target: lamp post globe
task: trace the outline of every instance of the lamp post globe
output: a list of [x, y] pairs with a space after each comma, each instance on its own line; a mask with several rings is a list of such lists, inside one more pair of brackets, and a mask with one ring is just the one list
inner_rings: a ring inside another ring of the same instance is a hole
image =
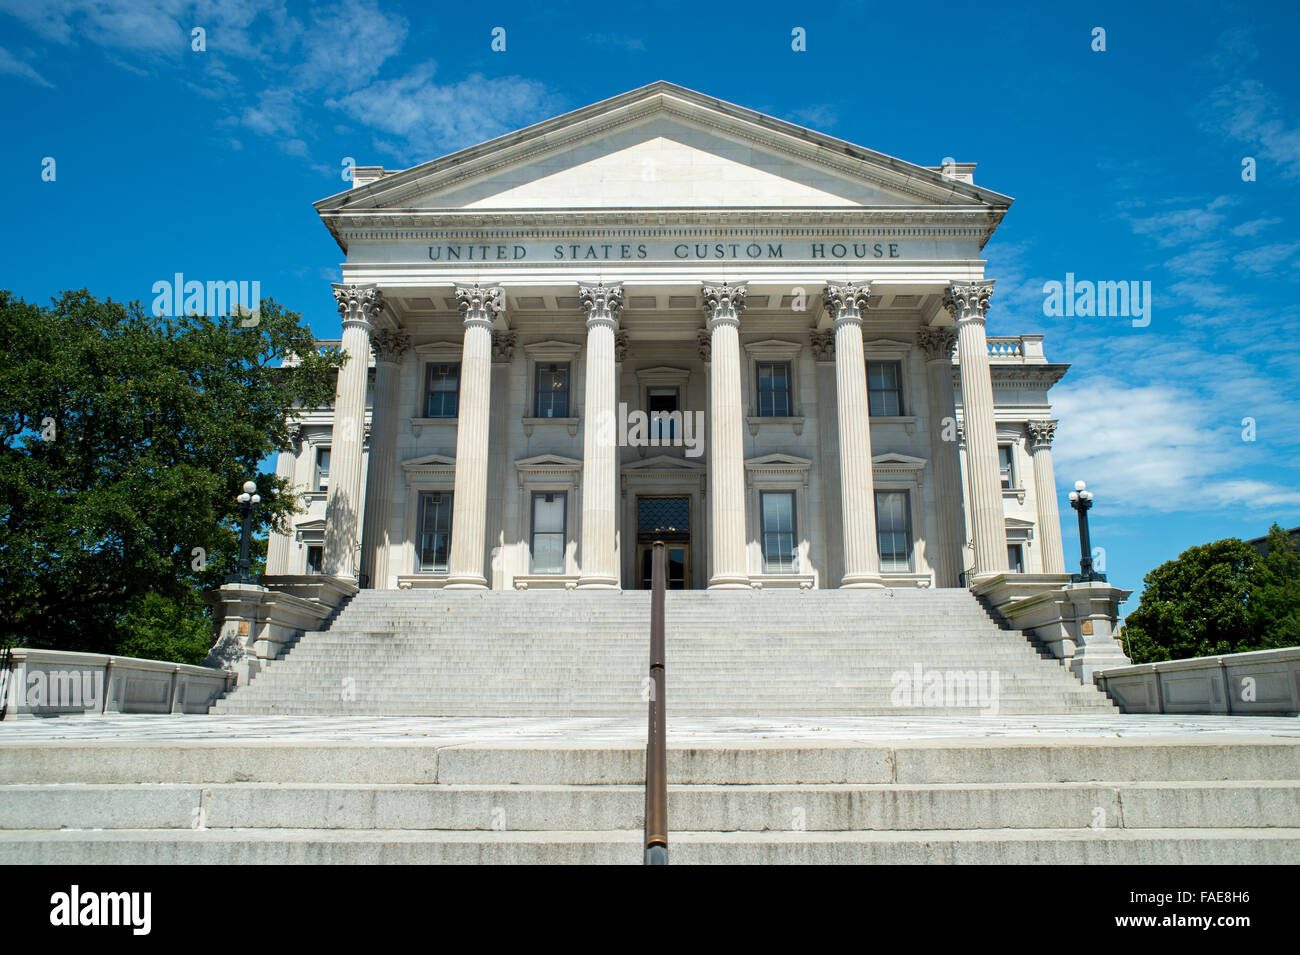
[[1094, 494], [1086, 488], [1086, 482], [1079, 480], [1074, 485], [1074, 490], [1069, 493], [1070, 506], [1075, 509], [1078, 515], [1080, 550], [1080, 573], [1072, 577], [1077, 582], [1106, 581], [1106, 576], [1095, 571], [1091, 554], [1091, 547], [1087, 511], [1091, 508]]
[[235, 497], [240, 506], [242, 522], [240, 541], [240, 552], [238, 570], [231, 578], [231, 583], [251, 584], [255, 582], [250, 572], [250, 551], [253, 515], [261, 499], [254, 481], [246, 481], [242, 486], [242, 492]]

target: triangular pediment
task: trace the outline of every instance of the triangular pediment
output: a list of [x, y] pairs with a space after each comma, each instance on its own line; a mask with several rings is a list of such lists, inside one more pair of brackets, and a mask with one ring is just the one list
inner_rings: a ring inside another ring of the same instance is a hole
[[874, 467], [892, 467], [896, 469], [922, 469], [928, 463], [926, 459], [895, 452], [887, 452], [873, 456], [872, 463]]
[[974, 184], [667, 83], [657, 83], [380, 179], [317, 203], [322, 214], [348, 212], [489, 212], [493, 211], [775, 208], [903, 209], [984, 206], [1004, 208], [1011, 200]]
[[622, 465], [622, 471], [627, 472], [663, 470], [678, 471], [706, 471], [706, 465], [685, 458], [666, 455], [657, 455]]

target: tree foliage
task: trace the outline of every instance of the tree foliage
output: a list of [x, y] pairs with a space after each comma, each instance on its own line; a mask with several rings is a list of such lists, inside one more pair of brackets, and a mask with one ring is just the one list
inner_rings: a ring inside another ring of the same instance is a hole
[[[291, 444], [286, 417], [295, 406], [319, 406], [332, 400], [334, 377], [343, 357], [336, 349], [321, 353], [299, 315], [265, 300], [253, 325], [237, 316], [154, 318], [136, 304], [100, 300], [83, 291], [67, 292], [43, 309], [0, 290], [0, 624], [5, 642], [35, 647], [121, 653], [144, 650], [159, 658], [194, 660], [204, 622], [200, 592], [219, 585], [238, 563], [239, 508], [235, 499], [244, 480], [256, 479], [262, 499], [255, 527], [282, 526], [297, 500], [275, 475], [257, 475], [266, 456]], [[287, 355], [302, 356], [291, 368], [279, 367]]]
[[1300, 556], [1284, 531], [1275, 523], [1269, 532], [1267, 552], [1262, 555], [1242, 540], [1231, 538], [1191, 548], [1146, 574], [1139, 607], [1125, 619], [1125, 633], [1134, 663], [1226, 654], [1300, 644]]

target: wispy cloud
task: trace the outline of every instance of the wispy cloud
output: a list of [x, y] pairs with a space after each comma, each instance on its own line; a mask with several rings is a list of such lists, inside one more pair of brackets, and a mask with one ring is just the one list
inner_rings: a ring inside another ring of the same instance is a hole
[[0, 75], [13, 75], [30, 81], [40, 86], [53, 89], [53, 84], [46, 79], [29, 65], [17, 59], [14, 55], [4, 48], [0, 46]]

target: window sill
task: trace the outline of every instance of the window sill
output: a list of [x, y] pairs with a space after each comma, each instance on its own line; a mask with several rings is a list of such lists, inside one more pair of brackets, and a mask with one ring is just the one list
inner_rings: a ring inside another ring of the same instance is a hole
[[435, 418], [414, 417], [410, 418], [413, 435], [418, 438], [425, 427], [455, 426], [458, 422], [458, 418], [454, 417], [441, 417]]
[[786, 425], [791, 426], [795, 435], [801, 435], [804, 427], [805, 417], [801, 416], [787, 416], [783, 417], [769, 416], [748, 416], [747, 421], [750, 433], [756, 436], [761, 425]]
[[887, 586], [912, 586], [918, 588], [930, 588], [933, 583], [931, 574], [922, 574], [884, 571], [880, 574]]
[[528, 574], [526, 575], [515, 575], [513, 579], [514, 589], [524, 591], [531, 589], [560, 589], [571, 590], [576, 589], [579, 578], [579, 574]]
[[580, 419], [576, 417], [565, 417], [561, 418], [555, 417], [548, 418], [542, 417], [525, 417], [521, 419], [525, 436], [531, 437], [535, 428], [539, 426], [545, 427], [550, 426], [565, 426], [571, 436], [576, 436]]
[[1024, 488], [1013, 488], [1001, 487], [1003, 499], [1016, 498], [1018, 503], [1023, 505], [1025, 500], [1026, 492]]
[[896, 425], [901, 424], [908, 435], [915, 434], [917, 420], [916, 416], [882, 416], [870, 415], [869, 420], [870, 424]]
[[398, 575], [397, 580], [398, 589], [442, 589], [449, 578], [448, 571], [430, 571], [414, 574]]
[[816, 581], [813, 574], [787, 573], [776, 573], [767, 572], [760, 574], [750, 574], [751, 585], [754, 589], [775, 588], [798, 588], [802, 590], [814, 589]]

